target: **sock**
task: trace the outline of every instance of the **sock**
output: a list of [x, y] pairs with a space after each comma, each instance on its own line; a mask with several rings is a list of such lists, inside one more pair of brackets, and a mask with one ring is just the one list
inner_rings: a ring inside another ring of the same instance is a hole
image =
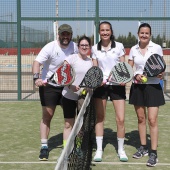
[[48, 147], [48, 139], [41, 139], [41, 147]]
[[146, 151], [148, 149], [147, 145], [141, 145]]
[[153, 153], [157, 155], [157, 150], [151, 150], [151, 153]]
[[63, 148], [66, 146], [67, 140], [63, 140]]
[[102, 150], [103, 138], [103, 136], [96, 136], [96, 137], [97, 150]]
[[124, 138], [118, 138], [117, 136], [118, 146], [118, 152], [121, 151], [125, 150], [124, 149]]

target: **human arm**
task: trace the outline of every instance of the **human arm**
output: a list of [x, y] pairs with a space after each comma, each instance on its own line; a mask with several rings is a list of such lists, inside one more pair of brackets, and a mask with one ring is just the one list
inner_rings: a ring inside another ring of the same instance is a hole
[[96, 59], [92, 59], [93, 65], [94, 66], [98, 66], [98, 63]]
[[[138, 73], [134, 75], [134, 79], [138, 82], [141, 82], [142, 81], [142, 77], [146, 76], [142, 74], [138, 74]], [[128, 62], [129, 66], [130, 64], [133, 69], [134, 64], [134, 60], [130, 60], [129, 58]]]
[[120, 57], [120, 62], [125, 62], [125, 55], [124, 55]]
[[35, 60], [33, 63], [32, 70], [33, 75], [33, 79], [34, 83], [37, 87], [42, 86], [44, 85], [43, 81], [40, 77], [40, 68], [42, 64]]

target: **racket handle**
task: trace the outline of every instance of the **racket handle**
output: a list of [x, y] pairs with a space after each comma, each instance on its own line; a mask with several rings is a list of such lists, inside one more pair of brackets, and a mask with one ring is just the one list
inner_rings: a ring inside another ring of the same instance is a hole
[[138, 84], [140, 82], [135, 79], [134, 82], [136, 84]]
[[108, 79], [107, 79], [102, 82], [104, 84], [106, 84], [108, 81]]

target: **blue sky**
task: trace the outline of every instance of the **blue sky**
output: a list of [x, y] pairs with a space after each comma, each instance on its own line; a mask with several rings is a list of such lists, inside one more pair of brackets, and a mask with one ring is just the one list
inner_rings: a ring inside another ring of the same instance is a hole
[[[170, 0], [121, 0], [117, 1], [113, 0], [99, 0], [99, 7], [100, 11], [99, 15], [102, 17], [140, 17], [157, 17], [162, 17], [165, 15], [170, 18], [170, 11], [168, 7], [170, 7]], [[59, 17], [90, 17], [94, 16], [95, 12], [95, 0], [58, 0], [58, 5], [59, 9], [58, 12]], [[56, 17], [56, 0], [21, 0], [22, 13], [22, 17]], [[130, 32], [135, 35], [137, 31], [138, 25], [138, 20], [134, 21], [121, 21], [115, 20], [117, 21], [109, 21], [112, 23], [115, 35], [126, 35]], [[73, 28], [74, 36], [78, 35], [87, 34], [89, 37], [93, 32], [92, 28], [93, 28], [94, 21], [59, 21], [59, 25], [63, 23], [69, 23]], [[17, 17], [16, 16], [16, 0], [1, 0], [0, 11], [0, 19], [7, 20], [9, 21], [11, 18], [12, 13], [12, 20], [16, 21]], [[163, 22], [161, 21], [145, 21], [153, 24], [153, 31], [155, 27], [155, 34], [161, 34], [165, 29], [169, 37], [169, 33], [170, 21]], [[47, 22], [31, 22], [25, 21], [21, 24], [32, 27], [36, 29], [48, 29], [49, 31], [53, 31], [53, 21]], [[164, 1], [166, 6], [164, 7]], [[163, 28], [166, 27], [166, 29]]]

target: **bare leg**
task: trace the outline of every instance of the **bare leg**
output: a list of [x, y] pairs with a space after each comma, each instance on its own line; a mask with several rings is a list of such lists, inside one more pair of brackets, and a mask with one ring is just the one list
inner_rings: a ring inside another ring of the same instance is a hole
[[42, 110], [43, 114], [42, 115], [42, 119], [40, 123], [40, 133], [41, 139], [48, 139], [49, 134], [50, 130], [50, 126], [51, 120], [54, 114], [55, 110], [56, 107], [54, 106], [48, 106], [44, 107], [43, 105]]
[[120, 138], [124, 138], [125, 136], [125, 128], [124, 123], [125, 115], [124, 111], [125, 113], [125, 101], [123, 100], [114, 100], [113, 103], [115, 110], [116, 115], [117, 131], [117, 137]]
[[74, 120], [76, 120], [74, 118], [70, 118], [69, 120], [69, 118], [65, 118], [65, 122], [63, 136], [63, 140], [67, 140], [70, 134], [74, 124]]
[[146, 112], [145, 107], [137, 106], [135, 106], [135, 110], [137, 114], [138, 120], [138, 127], [140, 139], [141, 145], [146, 145]]
[[158, 142], [158, 122], [157, 118], [158, 116], [158, 112], [159, 108], [157, 107], [149, 107], [148, 110], [148, 122], [150, 130], [151, 142], [151, 149], [153, 150], [157, 150]]

